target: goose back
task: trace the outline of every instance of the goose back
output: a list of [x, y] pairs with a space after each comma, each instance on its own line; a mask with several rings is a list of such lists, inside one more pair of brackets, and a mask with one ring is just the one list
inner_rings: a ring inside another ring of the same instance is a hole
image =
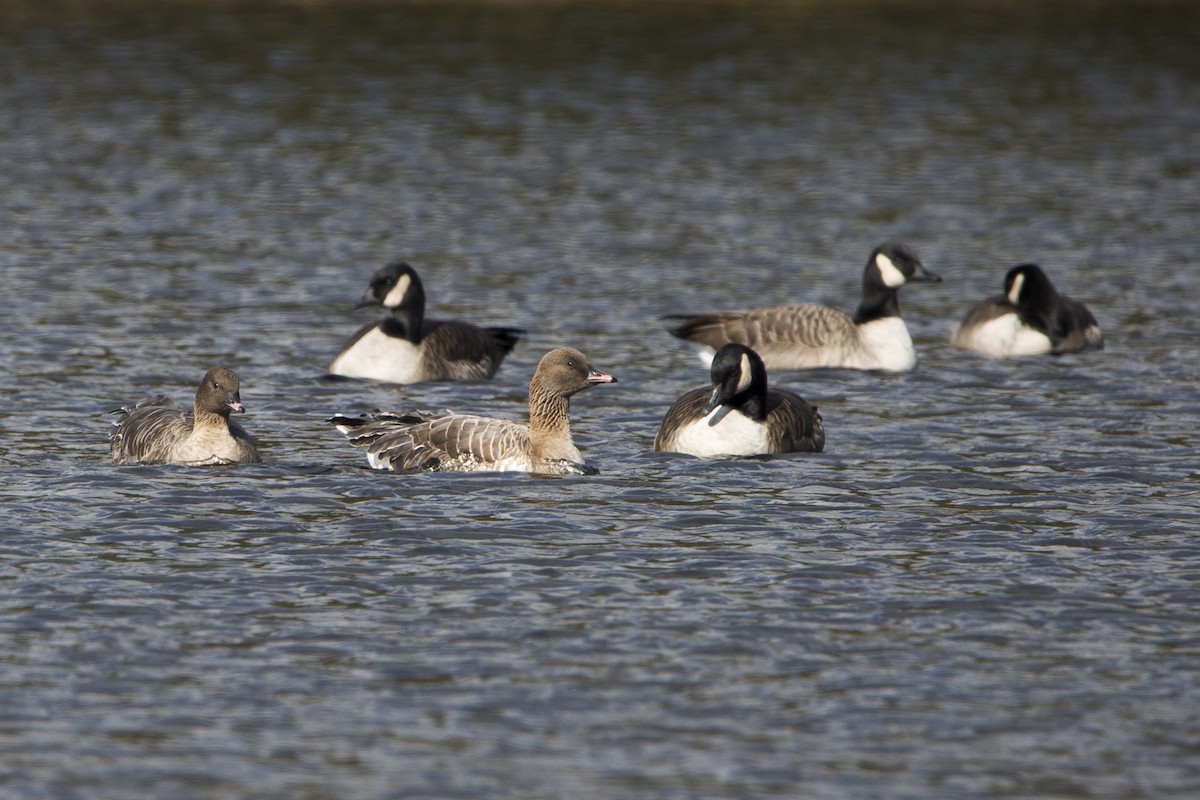
[[365, 417], [335, 416], [331, 421], [356, 446], [365, 448], [369, 464], [374, 468], [406, 473], [429, 471], [535, 471], [531, 454], [529, 426], [513, 421], [457, 413], [448, 409], [443, 411], [381, 412]]

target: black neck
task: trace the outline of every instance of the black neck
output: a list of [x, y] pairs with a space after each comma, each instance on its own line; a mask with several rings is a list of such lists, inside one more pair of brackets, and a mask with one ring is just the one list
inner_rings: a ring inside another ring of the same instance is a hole
[[386, 335], [407, 340], [415, 345], [421, 342], [422, 315], [411, 309], [401, 307], [391, 310], [390, 314], [382, 319], [379, 327]]
[[898, 299], [898, 293], [895, 289], [886, 287], [864, 287], [862, 299], [853, 317], [853, 321], [858, 324], [889, 317], [900, 317], [900, 310]]
[[767, 405], [767, 394], [764, 386], [763, 391], [749, 394], [746, 398], [739, 406], [739, 410], [744, 414], [754, 420], [760, 422], [766, 419]]

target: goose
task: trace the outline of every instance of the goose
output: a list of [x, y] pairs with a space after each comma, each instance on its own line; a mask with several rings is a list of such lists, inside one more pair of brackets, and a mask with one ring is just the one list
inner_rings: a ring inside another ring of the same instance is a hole
[[421, 279], [413, 267], [403, 261], [395, 261], [380, 268], [374, 275], [357, 307], [380, 305], [390, 313], [381, 320], [362, 327], [330, 362], [328, 372], [333, 375], [401, 384], [412, 384], [429, 381], [466, 381], [491, 379], [525, 330], [508, 327], [479, 327], [466, 321], [426, 319], [425, 314], [426, 297]]
[[853, 316], [834, 308], [812, 304], [790, 305], [758, 310], [669, 315], [663, 318], [678, 323], [668, 328], [672, 335], [706, 346], [702, 360], [725, 343], [734, 342], [753, 347], [769, 370], [789, 370], [828, 367], [897, 372], [912, 371], [917, 361], [911, 337], [899, 311], [898, 290], [908, 282], [941, 282], [941, 277], [925, 269], [912, 249], [900, 243], [883, 243], [873, 250], [863, 273], [861, 302]]
[[261, 462], [256, 446], [246, 431], [229, 419], [230, 412], [245, 413], [240, 397], [239, 378], [227, 368], [216, 366], [207, 370], [196, 391], [193, 408], [190, 412], [164, 395], [159, 394], [113, 411], [117, 415], [110, 432], [110, 457], [114, 464], [159, 463], [187, 465], [205, 465], [255, 463]]
[[480, 472], [514, 471], [548, 475], [595, 474], [573, 442], [569, 422], [569, 399], [578, 392], [597, 384], [618, 382], [614, 376], [597, 371], [583, 353], [573, 348], [556, 348], [541, 357], [529, 386], [529, 424], [444, 410], [438, 412], [418, 411], [400, 412], [382, 411], [359, 417], [338, 414], [328, 420], [357, 447], [364, 447], [370, 467], [405, 473], [428, 471]]
[[825, 441], [823, 421], [817, 409], [792, 392], [768, 388], [767, 372], [762, 360], [754, 350], [741, 344], [731, 343], [720, 348], [714, 356], [710, 372], [712, 385], [688, 391], [671, 406], [663, 420], [654, 443], [654, 450], [684, 453], [704, 458], [800, 452], [822, 452]]
[[975, 304], [951, 333], [950, 341], [953, 346], [1000, 358], [1030, 355], [1059, 354], [1104, 348], [1103, 337], [1096, 319], [1084, 304], [1059, 293], [1044, 271], [1037, 264], [1025, 263], [1011, 268], [1006, 274], [1003, 294]]

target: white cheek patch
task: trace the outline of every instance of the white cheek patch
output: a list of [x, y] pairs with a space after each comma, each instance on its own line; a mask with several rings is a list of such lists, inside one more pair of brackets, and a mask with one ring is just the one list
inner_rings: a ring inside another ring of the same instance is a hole
[[406, 274], [401, 276], [397, 283], [388, 293], [383, 300], [382, 305], [389, 308], [395, 308], [401, 305], [411, 285], [411, 276]]
[[876, 265], [882, 280], [885, 285], [891, 288], [896, 288], [905, 284], [907, 280], [903, 273], [896, 266], [889, 257], [882, 253], [877, 253], [875, 261]]
[[748, 356], [743, 354], [740, 361], [739, 368], [740, 371], [737, 391], [741, 392], [749, 386], [752, 380], [751, 362]]
[[1014, 277], [1012, 285], [1007, 296], [1009, 302], [1016, 306], [1025, 281], [1025, 275], [1022, 273], [1017, 273]]

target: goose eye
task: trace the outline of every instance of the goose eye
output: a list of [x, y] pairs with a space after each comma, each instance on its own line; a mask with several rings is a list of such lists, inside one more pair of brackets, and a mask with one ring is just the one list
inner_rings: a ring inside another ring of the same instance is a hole
[[571, 359], [570, 358], [567, 362], [567, 366], [574, 367], [575, 365], [575, 361]]

